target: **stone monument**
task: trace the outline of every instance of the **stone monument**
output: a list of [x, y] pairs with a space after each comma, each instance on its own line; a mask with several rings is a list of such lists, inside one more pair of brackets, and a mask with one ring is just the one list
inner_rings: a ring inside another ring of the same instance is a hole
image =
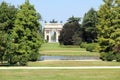
[[61, 31], [63, 27], [62, 23], [45, 23], [44, 28], [44, 38], [47, 42], [51, 43], [52, 42], [59, 42], [58, 39], [59, 41], [59, 36]]

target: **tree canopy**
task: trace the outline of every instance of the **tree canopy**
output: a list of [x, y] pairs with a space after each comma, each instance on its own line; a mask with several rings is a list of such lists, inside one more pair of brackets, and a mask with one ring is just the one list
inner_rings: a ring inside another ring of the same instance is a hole
[[103, 0], [104, 2], [104, 6], [103, 4], [98, 12], [98, 21], [99, 19], [98, 23], [99, 22], [97, 26], [98, 30], [99, 30], [98, 41], [100, 45], [100, 52], [106, 52], [102, 54], [101, 53], [101, 58], [105, 60], [112, 60], [117, 59], [115, 60], [120, 61], [120, 54], [117, 53], [119, 53], [120, 41], [120, 19], [119, 21], [120, 15], [120, 0]]
[[2, 2], [0, 5], [0, 60], [3, 61], [3, 59], [5, 56], [7, 52], [8, 48], [8, 41], [9, 43], [8, 37], [12, 30], [14, 26], [14, 22], [16, 17], [17, 10], [13, 5], [9, 5], [5, 2]]
[[71, 17], [66, 21], [69, 21], [65, 24], [64, 25], [62, 30], [60, 34], [59, 40], [60, 44], [69, 45], [79, 45], [81, 42], [81, 34], [80, 30], [81, 32], [80, 23], [79, 25], [80, 18], [78, 18], [73, 16]]
[[40, 33], [41, 25], [40, 25], [39, 21], [41, 18], [40, 14], [36, 12], [34, 6], [29, 3], [29, 0], [27, 0], [21, 5], [20, 5], [19, 9], [17, 9], [13, 6], [9, 6], [7, 3], [3, 2], [1, 3], [0, 8], [0, 39], [0, 60], [3, 60], [3, 56], [4, 58], [6, 55], [6, 60], [7, 60], [9, 64], [15, 64], [19, 63], [21, 65], [26, 65], [29, 60], [32, 61], [36, 61], [39, 56], [39, 49], [41, 45], [42, 41]]
[[82, 24], [83, 36], [83, 41], [88, 42], [88, 43], [95, 42], [97, 38], [97, 32], [96, 25], [98, 20], [97, 19], [97, 13], [92, 7], [84, 16]]

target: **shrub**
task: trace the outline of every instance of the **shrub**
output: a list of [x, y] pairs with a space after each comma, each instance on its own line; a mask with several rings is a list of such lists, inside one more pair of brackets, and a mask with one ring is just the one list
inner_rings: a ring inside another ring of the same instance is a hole
[[99, 51], [100, 46], [99, 45], [98, 43], [89, 43], [89, 44], [84, 42], [82, 43], [81, 43], [80, 47], [82, 48], [86, 48], [87, 51], [91, 51], [91, 52], [95, 51]]
[[87, 47], [87, 43], [83, 42], [80, 44], [81, 49], [82, 48], [86, 48]]
[[106, 60], [106, 54], [104, 53], [100, 53], [100, 59], [104, 61]]
[[10, 65], [12, 65], [17, 64], [18, 60], [19, 60], [17, 56], [13, 56], [11, 57], [10, 55], [9, 59], [11, 60], [9, 61]]
[[86, 48], [86, 50], [91, 52], [95, 51], [95, 48], [97, 46], [93, 44], [89, 44]]
[[99, 49], [99, 45], [96, 43], [88, 43], [90, 44], [86, 44], [86, 50], [91, 52], [96, 51], [100, 50]]
[[32, 61], [37, 61], [39, 56], [39, 53], [35, 52], [37, 53], [31, 53], [29, 57], [29, 60]]
[[21, 56], [19, 63], [22, 67], [23, 66], [27, 65], [28, 60], [27, 56], [23, 55], [25, 56]]
[[100, 59], [104, 60], [102, 61], [106, 60], [107, 61], [111, 61], [115, 60], [115, 55], [111, 52], [107, 52], [109, 53], [101, 53], [100, 55]]
[[116, 54], [116, 61], [119, 62], [120, 62], [120, 54], [118, 54], [120, 53]]
[[109, 61], [113, 61], [115, 59], [115, 55], [111, 52], [110, 52], [106, 54], [106, 60]]

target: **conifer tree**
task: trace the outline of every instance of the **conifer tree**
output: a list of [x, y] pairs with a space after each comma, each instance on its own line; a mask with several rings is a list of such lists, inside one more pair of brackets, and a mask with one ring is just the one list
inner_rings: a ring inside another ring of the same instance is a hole
[[92, 7], [84, 16], [82, 24], [83, 34], [83, 41], [90, 43], [91, 42], [95, 42], [95, 41], [97, 38], [97, 31], [96, 27], [97, 21], [97, 13]]
[[15, 27], [13, 28], [12, 37], [12, 46], [14, 50], [13, 51], [10, 55], [12, 56], [10, 62], [12, 64], [14, 64], [18, 62], [21, 64], [19, 65], [26, 65], [28, 61], [28, 60], [35, 61], [36, 61], [39, 55], [39, 49], [41, 45], [42, 42], [41, 37], [39, 33], [40, 24], [39, 22], [40, 16], [39, 18], [38, 14], [34, 8], [34, 6], [29, 3], [29, 0], [26, 0], [24, 4], [21, 5], [19, 10], [17, 14], [17, 16], [15, 22]]
[[101, 51], [102, 52], [106, 52], [101, 54], [101, 59], [105, 60], [109, 60], [109, 61], [117, 59], [116, 60], [116, 61], [120, 61], [120, 19], [119, 21], [120, 17], [120, 0], [103, 0], [105, 4], [101, 6], [100, 10], [98, 11], [99, 19], [97, 27], [99, 31], [98, 41], [99, 41], [101, 48], [100, 52]]
[[6, 54], [6, 53], [10, 52], [8, 50], [9, 45], [8, 47], [9, 42], [10, 43], [8, 39], [8, 37], [11, 33], [12, 30], [14, 26], [14, 22], [16, 17], [17, 10], [14, 6], [10, 5], [9, 6], [6, 2], [2, 2], [0, 5], [0, 61], [4, 61], [3, 60]]
[[102, 0], [104, 1], [104, 5], [101, 6], [99, 11], [98, 12], [98, 23], [97, 27], [99, 31], [98, 34], [99, 32], [98, 38], [99, 44], [100, 42], [101, 50], [99, 51], [103, 52], [107, 52], [112, 51], [112, 48], [114, 44], [114, 40], [111, 39], [110, 36], [112, 34], [113, 30], [112, 27], [113, 29], [112, 25], [113, 26], [112, 20], [114, 17], [112, 10], [113, 6], [112, 3], [113, 5], [113, 0]]
[[114, 41], [115, 39], [115, 45], [119, 45], [120, 43], [120, 19], [119, 21], [120, 17], [120, 0], [116, 0], [114, 6], [113, 11], [114, 9], [114, 16], [115, 16], [112, 21], [113, 23], [114, 24], [112, 30], [113, 28], [113, 31], [111, 35], [111, 37]]
[[114, 9], [113, 7], [114, 12], [114, 16], [115, 16], [112, 21], [114, 25], [113, 26], [113, 31], [111, 35], [111, 38], [115, 41], [113, 51], [116, 55], [116, 60], [120, 62], [120, 0], [115, 0]]

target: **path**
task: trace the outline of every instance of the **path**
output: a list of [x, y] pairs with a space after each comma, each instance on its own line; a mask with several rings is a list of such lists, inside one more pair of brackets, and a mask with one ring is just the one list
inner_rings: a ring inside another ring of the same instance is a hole
[[120, 66], [94, 66], [88, 67], [90, 66], [86, 66], [82, 67], [0, 67], [0, 69], [10, 70], [21, 69], [43, 69], [48, 70], [46, 69], [51, 70], [55, 70], [58, 69], [56, 70], [69, 69], [75, 70], [78, 69], [120, 69]]

